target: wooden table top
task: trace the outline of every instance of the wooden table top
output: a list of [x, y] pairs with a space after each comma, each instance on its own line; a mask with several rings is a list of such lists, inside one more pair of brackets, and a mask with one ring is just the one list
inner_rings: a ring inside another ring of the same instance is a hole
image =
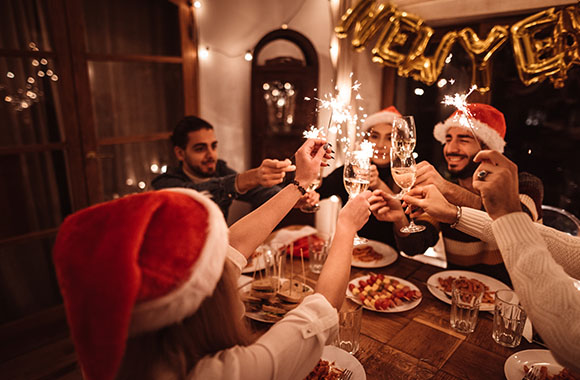
[[[399, 313], [380, 313], [363, 309], [363, 313], [359, 351], [355, 355], [364, 367], [369, 380], [377, 379], [402, 380], [416, 379], [451, 380], [486, 380], [505, 379], [503, 367], [506, 359], [515, 352], [527, 349], [544, 349], [540, 345], [522, 340], [521, 344], [513, 350], [495, 343], [492, 337], [492, 313], [480, 311], [476, 328], [472, 334], [466, 335], [456, 332], [450, 327], [449, 318], [450, 306], [434, 297], [427, 288], [426, 281], [431, 275], [444, 269], [399, 256], [396, 262], [386, 267], [374, 269], [361, 269], [353, 267], [351, 271], [351, 279], [364, 275], [370, 272], [403, 278], [419, 287], [423, 296], [421, 303], [414, 309]], [[295, 273], [301, 273], [300, 260], [294, 260]], [[256, 328], [263, 331], [267, 330], [268, 324], [255, 323]], [[315, 281], [319, 276], [307, 271], [306, 277]]]

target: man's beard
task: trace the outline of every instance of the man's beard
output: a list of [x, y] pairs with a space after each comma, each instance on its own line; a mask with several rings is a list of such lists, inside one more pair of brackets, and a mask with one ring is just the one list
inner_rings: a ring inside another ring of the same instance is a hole
[[475, 171], [480, 164], [473, 161], [474, 156], [470, 156], [472, 157], [469, 157], [469, 162], [464, 168], [459, 171], [456, 172], [450, 171], [450, 174], [453, 179], [464, 179], [471, 178], [473, 175]]
[[215, 174], [215, 170], [214, 170], [211, 172], [205, 172], [201, 170], [197, 167], [193, 167], [192, 170], [195, 176], [196, 176], [200, 178], [210, 178], [214, 176]]

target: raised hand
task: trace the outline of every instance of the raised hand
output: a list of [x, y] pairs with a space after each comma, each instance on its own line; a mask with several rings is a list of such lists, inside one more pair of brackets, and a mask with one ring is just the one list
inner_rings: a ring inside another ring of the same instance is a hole
[[474, 161], [481, 163], [473, 175], [473, 187], [480, 193], [484, 207], [492, 219], [496, 219], [509, 213], [521, 211], [521, 206], [519, 196], [518, 173], [517, 165], [498, 152], [490, 150], [482, 150], [475, 156]]
[[261, 164], [258, 168], [256, 168], [255, 174], [258, 185], [265, 187], [270, 187], [278, 184], [282, 182], [287, 172], [294, 171], [296, 168], [289, 159], [282, 160], [282, 161], [275, 159], [264, 159]]
[[391, 195], [381, 190], [375, 190], [369, 199], [370, 209], [376, 219], [380, 221], [393, 222], [399, 221], [404, 219], [406, 222], [406, 216], [399, 200], [396, 199]]
[[418, 187], [432, 184], [438, 188], [441, 193], [445, 195], [451, 183], [444, 179], [434, 167], [430, 163], [426, 161], [422, 161], [417, 164], [416, 167], [417, 168], [415, 186]]
[[321, 166], [324, 166], [323, 158], [328, 159], [332, 158], [332, 150], [329, 144], [328, 145], [324, 139], [308, 139], [297, 151], [295, 154], [296, 162], [296, 171], [295, 180], [299, 182], [301, 186], [306, 187], [315, 180], [318, 175]]
[[[456, 206], [448, 202], [436, 186], [432, 184], [413, 188], [403, 196], [404, 205], [412, 206], [407, 208], [407, 212], [412, 217], [420, 216], [424, 212], [441, 222], [452, 224], [456, 221], [457, 215], [457, 210]], [[411, 212], [411, 211], [414, 206], [416, 211]]]
[[370, 206], [369, 199], [371, 196], [371, 191], [364, 191], [355, 197], [349, 199], [349, 200], [339, 213], [338, 222], [344, 226], [354, 229], [354, 231], [360, 230], [368, 220], [370, 213]]

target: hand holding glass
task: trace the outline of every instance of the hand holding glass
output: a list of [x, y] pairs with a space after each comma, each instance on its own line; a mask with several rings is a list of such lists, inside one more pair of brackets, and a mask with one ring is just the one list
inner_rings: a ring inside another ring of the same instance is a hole
[[[405, 157], [401, 157], [392, 150], [391, 151], [391, 173], [394, 181], [402, 190], [399, 194], [395, 195], [394, 198], [400, 200], [405, 193], [408, 192], [413, 185], [416, 179], [416, 166], [415, 161], [412, 155]], [[413, 233], [425, 230], [425, 226], [415, 224], [411, 217], [409, 226], [402, 227], [400, 231], [404, 233]]]
[[[323, 169], [321, 168], [318, 173], [317, 177], [316, 178], [306, 189], [307, 193], [315, 190], [321, 186], [322, 182], [322, 177]], [[300, 210], [305, 213], [313, 213], [319, 210], [320, 209], [320, 205], [318, 203], [314, 205], [306, 204], [300, 207]]]
[[[353, 198], [368, 189], [370, 182], [370, 158], [361, 151], [353, 151], [351, 152], [347, 152], [345, 156], [345, 162], [343, 175], [344, 185], [349, 195], [349, 198]], [[354, 245], [366, 244], [368, 240], [355, 234]]]

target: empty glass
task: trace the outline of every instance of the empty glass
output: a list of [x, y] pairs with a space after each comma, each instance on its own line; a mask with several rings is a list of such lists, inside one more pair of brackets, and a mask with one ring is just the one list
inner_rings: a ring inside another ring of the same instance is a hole
[[328, 250], [330, 242], [330, 238], [328, 234], [322, 233], [321, 232], [308, 236], [309, 267], [312, 272], [317, 274], [321, 272], [325, 262], [328, 255]]
[[492, 336], [496, 343], [506, 347], [514, 348], [520, 344], [523, 331], [526, 319], [526, 313], [519, 303], [519, 299], [516, 293], [511, 290], [498, 290], [495, 294], [495, 301], [493, 327]]
[[360, 335], [362, 316], [362, 305], [356, 303], [346, 298], [339, 312], [339, 332], [334, 342], [334, 345], [353, 355], [358, 351], [360, 344]]
[[456, 279], [452, 284], [452, 301], [450, 315], [450, 324], [453, 329], [461, 333], [467, 334], [473, 332], [476, 327], [479, 309], [484, 292], [483, 288], [478, 290], [459, 286], [460, 284], [464, 284], [464, 281], [458, 283]]

